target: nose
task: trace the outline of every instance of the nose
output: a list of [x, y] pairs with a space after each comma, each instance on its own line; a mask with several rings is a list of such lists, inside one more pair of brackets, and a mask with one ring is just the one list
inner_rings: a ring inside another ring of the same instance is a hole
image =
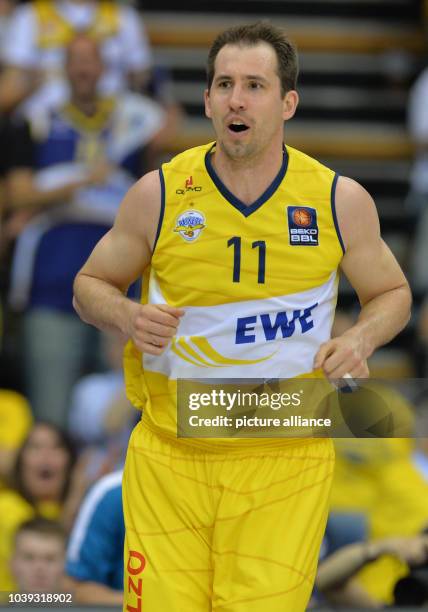
[[231, 110], [235, 111], [244, 110], [246, 105], [245, 100], [244, 92], [242, 86], [239, 84], [235, 84], [231, 90], [231, 94], [230, 96], [229, 103]]

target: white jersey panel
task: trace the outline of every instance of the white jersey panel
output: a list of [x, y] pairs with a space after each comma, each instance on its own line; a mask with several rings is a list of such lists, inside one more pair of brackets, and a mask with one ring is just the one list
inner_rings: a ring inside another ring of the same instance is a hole
[[[204, 307], [186, 307], [175, 337], [163, 355], [159, 356], [143, 355], [143, 370], [161, 373], [171, 379], [186, 378], [289, 378], [311, 372], [315, 355], [321, 344], [329, 339], [332, 325], [337, 296], [337, 273], [333, 272], [326, 283], [306, 291], [284, 296]], [[156, 304], [167, 303], [152, 271], [148, 302]]]

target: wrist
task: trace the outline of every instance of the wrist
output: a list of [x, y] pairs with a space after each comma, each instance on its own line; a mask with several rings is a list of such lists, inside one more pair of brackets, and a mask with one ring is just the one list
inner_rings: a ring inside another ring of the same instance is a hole
[[364, 562], [369, 563], [373, 562], [381, 556], [382, 552], [377, 542], [367, 542], [364, 547], [363, 553], [364, 555]]
[[375, 345], [372, 337], [367, 326], [362, 322], [358, 322], [349, 329], [345, 331], [343, 335], [346, 336], [352, 337], [355, 343], [359, 348], [359, 352], [363, 360], [371, 356], [375, 349]]
[[119, 299], [123, 303], [119, 305], [119, 311], [121, 315], [118, 326], [118, 330], [125, 336], [127, 340], [133, 336], [133, 330], [134, 328], [133, 323], [142, 305], [123, 295], [121, 295]]

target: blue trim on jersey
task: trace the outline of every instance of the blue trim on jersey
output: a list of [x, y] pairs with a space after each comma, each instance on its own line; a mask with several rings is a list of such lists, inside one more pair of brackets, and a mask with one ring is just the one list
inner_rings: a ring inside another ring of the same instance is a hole
[[331, 191], [331, 206], [334, 224], [336, 231], [342, 250], [344, 254], [346, 250], [344, 244], [341, 234], [337, 218], [336, 211], [336, 206], [335, 202], [336, 190], [337, 181], [340, 176], [336, 173], [333, 180]]
[[159, 175], [161, 190], [161, 205], [157, 231], [154, 243], [153, 249], [153, 253], [154, 253], [162, 227], [165, 210], [165, 181], [162, 169], [160, 167], [159, 171]]
[[261, 196], [252, 204], [248, 206], [246, 205], [229, 190], [220, 179], [212, 166], [211, 157], [211, 152], [215, 144], [207, 152], [205, 156], [205, 164], [208, 174], [223, 197], [247, 218], [249, 216], [254, 212], [260, 208], [273, 195], [280, 185], [285, 176], [288, 165], [288, 153], [286, 148], [284, 146], [283, 155], [283, 159], [281, 167], [277, 175], [271, 184]]

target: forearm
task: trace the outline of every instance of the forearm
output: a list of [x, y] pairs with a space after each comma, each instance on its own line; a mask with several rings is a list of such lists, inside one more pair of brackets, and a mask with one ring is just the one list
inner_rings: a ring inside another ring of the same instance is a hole
[[343, 585], [353, 576], [367, 563], [374, 560], [373, 554], [377, 554], [370, 549], [371, 544], [365, 543], [357, 543], [345, 547], [330, 556], [319, 565], [316, 580], [316, 586], [319, 590], [323, 591], [336, 588]]
[[369, 358], [375, 349], [391, 341], [405, 326], [410, 319], [411, 296], [410, 291], [407, 285], [403, 285], [380, 295], [367, 302], [362, 308], [357, 321], [344, 335], [356, 335], [361, 339], [363, 358]]
[[32, 76], [31, 72], [10, 67], [6, 67], [3, 71], [0, 80], [0, 112], [9, 112], [13, 109], [33, 92], [38, 85], [38, 81]]
[[14, 210], [30, 209], [34, 211], [38, 212], [51, 207], [65, 202], [72, 197], [75, 191], [84, 185], [82, 181], [78, 181], [56, 188], [44, 191], [33, 187], [35, 185], [28, 186], [20, 184], [17, 179], [16, 183], [12, 184], [9, 189], [9, 196], [8, 207]]
[[403, 551], [409, 549], [409, 538], [388, 538], [366, 542], [361, 542], [350, 545], [343, 548], [334, 553], [324, 561], [320, 565], [317, 572], [316, 585], [321, 591], [332, 589], [336, 589], [342, 586], [356, 574], [361, 569], [366, 565], [375, 561], [384, 555], [391, 555], [399, 558], [403, 558]]
[[383, 603], [374, 600], [366, 590], [358, 583], [356, 579], [351, 579], [345, 584], [337, 589], [333, 589], [323, 593], [328, 602], [338, 606], [368, 609], [383, 609], [384, 607]]
[[119, 333], [127, 339], [130, 335], [129, 328], [129, 323], [133, 309], [138, 306], [137, 304], [125, 296], [121, 290], [102, 280], [82, 273], [79, 273], [75, 280], [73, 305], [82, 320], [97, 327], [102, 330], [111, 331]]

